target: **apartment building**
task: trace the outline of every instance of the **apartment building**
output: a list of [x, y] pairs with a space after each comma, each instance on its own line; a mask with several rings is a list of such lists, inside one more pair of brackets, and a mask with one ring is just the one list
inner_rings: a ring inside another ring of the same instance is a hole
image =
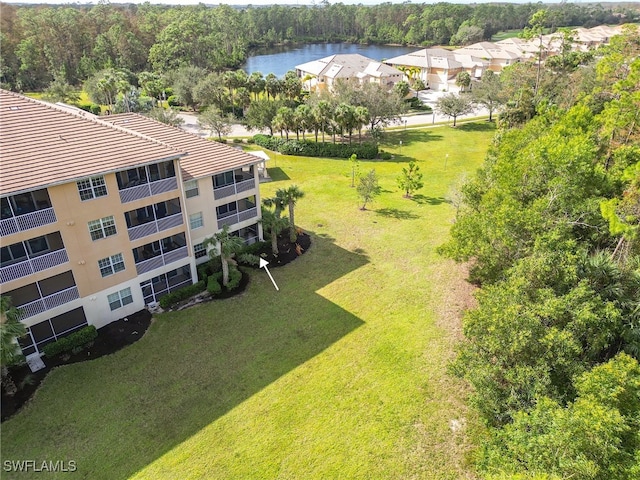
[[226, 225], [249, 244], [261, 238], [259, 184], [256, 165], [264, 160], [228, 146], [213, 142], [135, 114], [100, 117], [34, 100], [0, 89], [0, 193], [1, 207], [0, 240], [1, 244], [0, 289], [21, 311], [21, 319], [29, 332], [19, 342], [25, 355], [38, 355], [44, 346], [88, 324], [98, 328], [140, 310], [169, 292], [197, 281], [196, 265], [208, 259], [202, 242]]

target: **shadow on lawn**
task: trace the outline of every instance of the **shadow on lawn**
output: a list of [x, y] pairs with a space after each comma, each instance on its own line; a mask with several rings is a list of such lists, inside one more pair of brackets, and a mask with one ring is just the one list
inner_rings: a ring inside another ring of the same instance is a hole
[[376, 210], [375, 209], [376, 214], [386, 217], [405, 220], [410, 219], [416, 219], [420, 217], [415, 214], [405, 210], [401, 210], [396, 208], [385, 208]]
[[[138, 472], [289, 372], [308, 361], [363, 324], [362, 320], [321, 295], [319, 290], [369, 262], [365, 255], [348, 251], [336, 245], [331, 237], [312, 235], [312, 248], [295, 262], [271, 272], [281, 289], [277, 293], [263, 270], [253, 273], [249, 287], [242, 296], [201, 305], [181, 312], [170, 312], [159, 316], [141, 341], [110, 357], [68, 367], [64, 385], [50, 378], [29, 407], [3, 425], [7, 438], [18, 435], [23, 422], [47, 425], [29, 430], [29, 438], [22, 438], [20, 449], [13, 443], [4, 449], [5, 458], [29, 458], [31, 444], [52, 458], [64, 458], [68, 448], [73, 448], [78, 471], [83, 478], [125, 479]], [[79, 444], [67, 445], [63, 433], [71, 427], [83, 439]], [[50, 412], [48, 402], [58, 401], [61, 395], [65, 415], [56, 416]], [[92, 389], [85, 385], [86, 378], [100, 377], [99, 385], [92, 381]]]
[[439, 205], [448, 201], [442, 197], [433, 197], [425, 196], [421, 194], [416, 194], [418, 195], [414, 195], [409, 199], [421, 205], [425, 204], [432, 205]]
[[268, 169], [269, 175], [272, 180], [273, 181], [277, 181], [290, 180], [290, 177], [279, 167], [269, 167]]

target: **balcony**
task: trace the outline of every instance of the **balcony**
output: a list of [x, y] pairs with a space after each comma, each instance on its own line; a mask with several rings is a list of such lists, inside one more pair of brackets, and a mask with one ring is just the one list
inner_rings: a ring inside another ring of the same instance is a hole
[[0, 283], [6, 283], [65, 263], [69, 261], [60, 232], [55, 232], [45, 235], [31, 238], [25, 241], [15, 243], [7, 245], [2, 245], [1, 250], [0, 275]]
[[133, 249], [134, 257], [136, 261], [136, 268], [138, 275], [149, 272], [189, 256], [184, 232], [146, 245]]
[[7, 236], [22, 231], [28, 230], [56, 222], [57, 220], [46, 188], [34, 191], [1, 198], [1, 204], [2, 218], [0, 221], [0, 236]]
[[118, 183], [120, 199], [122, 203], [126, 203], [154, 195], [171, 191], [178, 188], [173, 160], [160, 163], [144, 166], [117, 172], [116, 177]]
[[127, 187], [119, 191], [120, 198], [122, 203], [127, 203], [154, 195], [171, 191], [177, 189], [177, 179], [173, 177], [139, 185]]
[[23, 320], [38, 314], [80, 298], [78, 290], [76, 286], [68, 288], [26, 304], [20, 305], [18, 307], [21, 312], [20, 320]]
[[29, 318], [46, 311], [73, 301], [80, 298], [79, 293], [71, 270], [3, 293], [11, 298], [13, 303], [21, 312], [21, 319]]
[[226, 225], [230, 226], [253, 218], [257, 217], [257, 208], [253, 207], [242, 211], [225, 214], [222, 218], [218, 218], [218, 228], [221, 229]]
[[128, 228], [128, 233], [130, 241], [136, 240], [183, 224], [183, 219], [179, 200], [178, 198], [124, 213]]
[[217, 200], [255, 189], [255, 179], [254, 166], [244, 167], [244, 168], [226, 172], [213, 176], [214, 194], [214, 198]]
[[63, 248], [49, 253], [5, 266], [0, 269], [0, 283], [6, 283], [29, 275], [37, 272], [63, 264], [69, 261], [66, 249]]
[[255, 188], [255, 182], [254, 178], [222, 187], [214, 188], [214, 197], [216, 200], [231, 196], [240, 193], [251, 190]]

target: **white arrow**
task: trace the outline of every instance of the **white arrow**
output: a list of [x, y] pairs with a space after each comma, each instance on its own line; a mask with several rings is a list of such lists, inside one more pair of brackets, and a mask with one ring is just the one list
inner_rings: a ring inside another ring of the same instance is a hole
[[276, 283], [268, 269], [267, 266], [270, 263], [268, 262], [262, 258], [260, 258], [259, 262], [259, 266], [260, 268], [264, 268], [272, 282], [276, 290], [279, 291], [279, 289]]

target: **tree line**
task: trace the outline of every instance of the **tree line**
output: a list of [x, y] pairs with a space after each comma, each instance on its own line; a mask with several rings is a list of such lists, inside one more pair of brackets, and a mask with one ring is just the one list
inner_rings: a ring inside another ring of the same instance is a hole
[[[190, 66], [216, 71], [238, 68], [246, 59], [250, 49], [258, 46], [297, 42], [333, 42], [390, 43], [421, 46], [456, 44], [460, 45], [488, 39], [499, 30], [524, 28], [534, 12], [540, 9], [540, 4], [481, 4], [477, 5], [389, 3], [374, 6], [331, 4], [326, 0], [313, 6], [282, 6], [234, 8], [227, 5], [211, 6], [115, 5], [103, 2], [93, 6], [18, 6], [3, 4], [0, 20], [0, 81], [4, 88], [20, 91], [42, 91], [56, 78], [76, 87], [92, 75], [106, 68], [126, 69], [136, 74], [145, 71], [164, 72]], [[638, 17], [638, 12], [622, 6], [608, 7], [600, 5], [567, 3], [550, 6], [545, 26], [552, 30], [562, 26], [591, 26], [632, 21]]]
[[523, 64], [505, 71], [501, 81], [510, 95], [501, 114], [501, 127], [480, 171], [458, 191], [458, 215], [449, 240], [440, 251], [457, 261], [471, 261], [470, 279], [480, 285], [477, 307], [467, 312], [462, 322], [465, 338], [451, 369], [472, 384], [471, 401], [487, 428], [482, 447], [478, 451], [478, 466], [485, 479], [522, 478], [634, 479], [640, 476], [640, 149], [640, 31], [630, 28], [624, 36], [615, 37], [589, 65], [543, 70], [538, 78], [535, 66]]

